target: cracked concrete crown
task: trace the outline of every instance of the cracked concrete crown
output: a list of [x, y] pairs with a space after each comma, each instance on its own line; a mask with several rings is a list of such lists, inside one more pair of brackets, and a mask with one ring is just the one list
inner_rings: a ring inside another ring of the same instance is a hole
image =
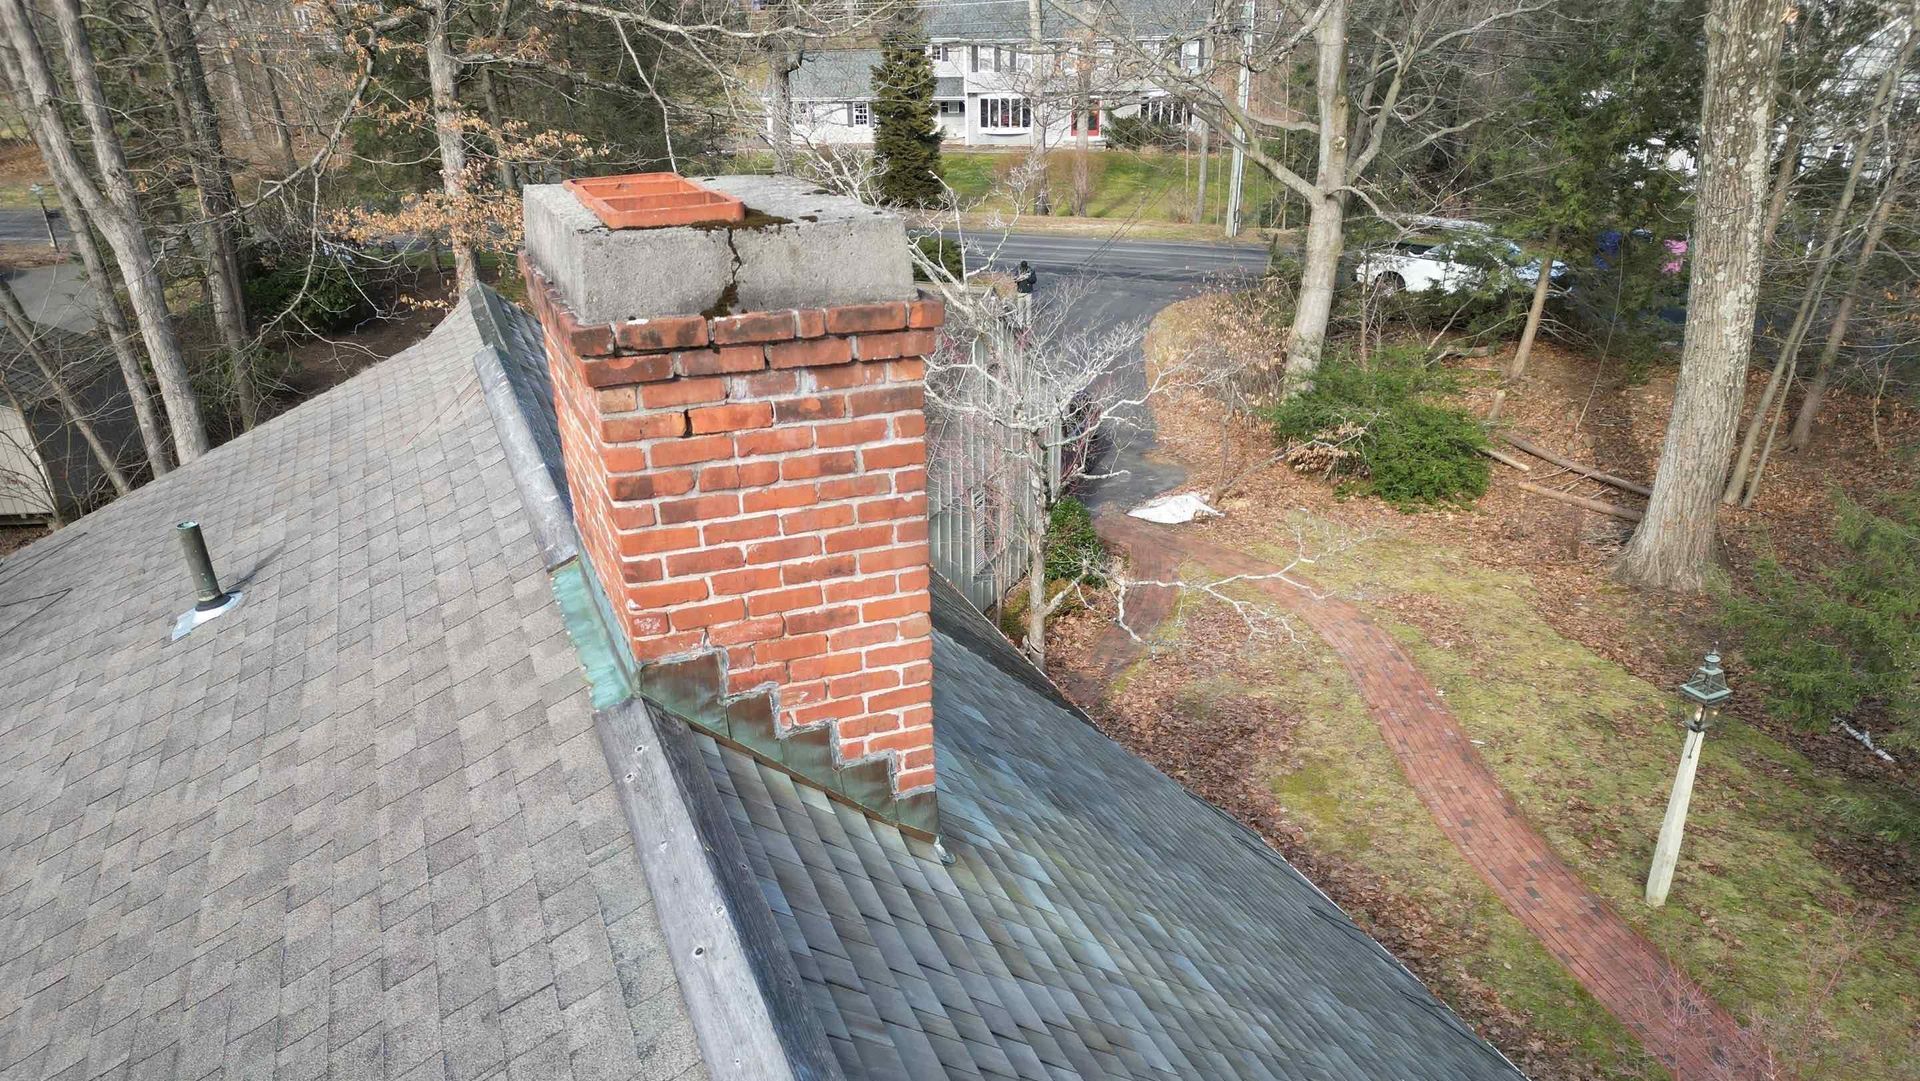
[[526, 248], [532, 260], [553, 282], [581, 322], [590, 324], [698, 313], [724, 314], [912, 299], [915, 291], [905, 229], [899, 217], [788, 176], [691, 177], [695, 182], [742, 199], [750, 219], [737, 227], [680, 227], [609, 230], [562, 185], [530, 185], [524, 189]]

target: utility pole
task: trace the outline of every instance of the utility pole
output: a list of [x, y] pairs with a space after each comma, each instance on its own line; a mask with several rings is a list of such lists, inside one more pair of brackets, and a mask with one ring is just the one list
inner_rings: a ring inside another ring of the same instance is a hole
[[[1242, 202], [1245, 162], [1245, 144], [1251, 134], [1244, 125], [1236, 123], [1227, 211], [1225, 217], [1225, 236], [1236, 237], [1241, 229]], [[1253, 26], [1256, 0], [1247, 0], [1244, 10], [1241, 47], [1241, 63], [1238, 75], [1237, 99], [1240, 115], [1245, 116], [1250, 102], [1251, 63], [1253, 44]]]

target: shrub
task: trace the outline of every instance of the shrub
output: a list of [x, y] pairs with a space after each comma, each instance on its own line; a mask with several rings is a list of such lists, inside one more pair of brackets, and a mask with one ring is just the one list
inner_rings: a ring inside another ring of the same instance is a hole
[[1110, 117], [1107, 121], [1105, 136], [1109, 146], [1118, 149], [1138, 149], [1156, 147], [1173, 147], [1181, 145], [1184, 139], [1180, 130], [1174, 125], [1154, 122], [1142, 115]]
[[[964, 279], [964, 258], [960, 243], [935, 234], [926, 234], [915, 238], [914, 245], [929, 262], [941, 267], [952, 280], [958, 281]], [[924, 269], [916, 263], [914, 270], [916, 280], [925, 281], [930, 280]]]
[[1045, 572], [1049, 581], [1065, 581], [1079, 578], [1091, 585], [1102, 584], [1098, 569], [1104, 566], [1107, 558], [1106, 550], [1095, 530], [1091, 513], [1081, 502], [1071, 497], [1060, 499], [1051, 511], [1045, 541]]
[[1417, 349], [1382, 349], [1365, 365], [1347, 357], [1330, 357], [1316, 372], [1314, 386], [1270, 409], [1267, 416], [1285, 450], [1285, 459], [1297, 470], [1319, 472], [1350, 490], [1372, 494], [1402, 510], [1468, 502], [1485, 492], [1490, 468], [1481, 450], [1488, 445], [1484, 430], [1470, 414], [1432, 400], [1457, 386], [1450, 373], [1423, 363]]
[[250, 318], [259, 326], [279, 320], [279, 331], [291, 335], [335, 332], [351, 329], [374, 313], [366, 292], [366, 284], [355, 269], [337, 262], [296, 263], [284, 266], [264, 265], [249, 276], [244, 286]]
[[1883, 514], [1836, 494], [1838, 557], [1806, 576], [1796, 575], [1770, 554], [1757, 561], [1751, 595], [1726, 594], [1723, 599], [1726, 620], [1742, 637], [1742, 653], [1764, 691], [1771, 710], [1800, 727], [1816, 729], [1863, 712], [1879, 713], [1891, 726], [1882, 741], [1894, 746], [1920, 746], [1920, 495], [1907, 493], [1891, 498]]

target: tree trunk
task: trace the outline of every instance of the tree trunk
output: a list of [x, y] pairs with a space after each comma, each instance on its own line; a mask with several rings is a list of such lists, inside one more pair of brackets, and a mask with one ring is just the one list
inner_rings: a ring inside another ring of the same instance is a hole
[[791, 73], [799, 67], [802, 59], [798, 50], [787, 48], [773, 53], [770, 59], [770, 140], [774, 157], [774, 172], [783, 175], [790, 175], [794, 172], [795, 156], [793, 121], [793, 102], [791, 90]]
[[1210, 130], [1205, 120], [1201, 118], [1197, 137], [1199, 146], [1199, 158], [1194, 216], [1193, 220], [1197, 224], [1205, 222], [1207, 209], [1207, 189], [1210, 154]]
[[1788, 439], [1789, 449], [1800, 450], [1809, 445], [1813, 426], [1831, 377], [1831, 373], [1858, 301], [1861, 284], [1886, 229], [1919, 139], [1911, 133], [1900, 147], [1893, 170], [1882, 187], [1871, 210], [1862, 246], [1850, 274], [1821, 352]]
[[1048, 602], [1045, 553], [1048, 518], [1047, 484], [1044, 475], [1047, 468], [1047, 450], [1042, 439], [1035, 435], [1026, 439], [1031, 468], [1027, 498], [1026, 529], [1029, 549], [1027, 630], [1025, 638], [1026, 652], [1036, 666], [1044, 669], [1046, 648], [1044, 636]]
[[1795, 117], [1788, 127], [1780, 166], [1772, 184], [1772, 196], [1762, 231], [1763, 251], [1771, 246], [1790, 199], [1791, 189], [1798, 176], [1799, 155], [1803, 134], [1803, 123], [1801, 117]]
[[1080, 218], [1087, 215], [1091, 187], [1090, 170], [1090, 127], [1098, 122], [1097, 110], [1092, 103], [1092, 87], [1095, 41], [1093, 29], [1099, 12], [1093, 0], [1085, 0], [1081, 16], [1087, 26], [1082, 38], [1076, 73], [1075, 111], [1078, 120], [1074, 172], [1073, 215]]
[[1729, 506], [1741, 497], [1763, 425], [1769, 425], [1774, 399], [1797, 362], [1798, 353], [1825, 292], [1825, 286], [1841, 235], [1845, 232], [1851, 205], [1858, 191], [1858, 183], [1873, 142], [1872, 134], [1880, 126], [1896, 77], [1904, 70], [1915, 45], [1915, 36], [1909, 32], [1896, 61], [1882, 74], [1853, 145], [1853, 158], [1839, 196], [1829, 214], [1828, 222], [1795, 318], [1756, 410], [1750, 419], [1721, 502]]
[[1768, 184], [1769, 144], [1786, 0], [1712, 0], [1707, 20], [1707, 75], [1703, 98], [1701, 164], [1696, 193], [1694, 269], [1684, 348], [1672, 411], [1649, 506], [1615, 569], [1621, 579], [1644, 586], [1692, 592], [1703, 588], [1712, 557], [1718, 499], [1734, 437], [1751, 350], [1761, 257], [1760, 242]]
[[478, 280], [474, 251], [466, 240], [460, 216], [465, 213], [467, 200], [466, 159], [457, 86], [460, 65], [450, 46], [449, 27], [451, 0], [432, 0], [426, 49], [433, 116], [441, 164], [441, 177], [451, 216], [449, 243], [454, 255], [457, 288], [462, 295]]
[[[80, 199], [61, 170], [49, 168], [49, 176], [60, 198], [74, 249], [80, 258], [102, 322], [123, 378], [152, 474], [157, 478], [172, 470], [163, 421], [155, 404], [145, 376], [143, 360], [135, 345], [109, 268], [92, 233], [91, 221]], [[37, 125], [26, 125], [45, 162], [53, 161], [53, 154]], [[15, 95], [11, 95], [24, 116], [27, 106]]]
[[292, 128], [285, 109], [278, 78], [262, 54], [256, 51], [254, 56], [261, 72], [266, 91], [270, 113], [269, 122], [272, 128], [275, 147], [285, 169], [290, 174], [299, 167], [292, 136]]
[[[1507, 364], [1503, 376], [1505, 383], [1515, 382], [1524, 375], [1543, 317], [1545, 305], [1551, 286], [1551, 270], [1555, 254], [1558, 249], [1558, 230], [1548, 236], [1540, 255], [1540, 272], [1534, 288], [1526, 322], [1514, 355]], [[1488, 421], [1498, 419], [1502, 411], [1508, 388], [1503, 386], [1497, 391], [1487, 416]]]
[[158, 380], [175, 446], [177, 463], [186, 464], [207, 450], [208, 440], [183, 354], [166, 305], [164, 292], [137, 210], [134, 188], [119, 139], [108, 111], [89, 42], [80, 21], [77, 0], [54, 0], [73, 84], [87, 118], [106, 191], [96, 188], [81, 162], [58, 106], [63, 99], [22, 0], [0, 0], [0, 15], [13, 51], [9, 75], [29, 103], [29, 123], [38, 127], [53, 155], [48, 168], [60, 170], [113, 250]]
[[[117, 495], [125, 495], [130, 489], [130, 484], [114, 456], [99, 437], [86, 410], [65, 383], [56, 361], [41, 347], [36, 327], [24, 312], [10, 286], [0, 279], [0, 324], [11, 333], [39, 371], [50, 392], [89, 448]], [[23, 422], [30, 424], [30, 419], [23, 414]]]
[[1338, 262], [1343, 250], [1343, 224], [1348, 161], [1349, 102], [1346, 85], [1348, 8], [1345, 0], [1328, 3], [1315, 34], [1317, 50], [1316, 87], [1319, 139], [1314, 198], [1310, 201], [1308, 227], [1304, 245], [1302, 280], [1286, 348], [1287, 394], [1297, 393], [1309, 387], [1324, 350], [1337, 281]]
[[186, 139], [189, 166], [197, 194], [211, 304], [218, 334], [226, 351], [243, 427], [250, 429], [258, 420], [262, 397], [254, 376], [238, 256], [234, 236], [237, 201], [194, 27], [185, 0], [153, 0], [156, 38], [166, 71], [177, 120]]

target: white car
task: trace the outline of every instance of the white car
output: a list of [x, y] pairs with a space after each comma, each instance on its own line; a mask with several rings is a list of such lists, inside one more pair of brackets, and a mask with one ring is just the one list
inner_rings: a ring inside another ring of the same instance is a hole
[[[1363, 252], [1354, 269], [1354, 281], [1381, 293], [1467, 290], [1480, 287], [1490, 269], [1506, 279], [1506, 287], [1531, 289], [1537, 280], [1540, 260], [1528, 257], [1518, 244], [1496, 237], [1481, 235], [1461, 235], [1437, 243], [1405, 242]], [[1565, 263], [1555, 260], [1552, 265], [1550, 287], [1564, 291], [1571, 273]]]

